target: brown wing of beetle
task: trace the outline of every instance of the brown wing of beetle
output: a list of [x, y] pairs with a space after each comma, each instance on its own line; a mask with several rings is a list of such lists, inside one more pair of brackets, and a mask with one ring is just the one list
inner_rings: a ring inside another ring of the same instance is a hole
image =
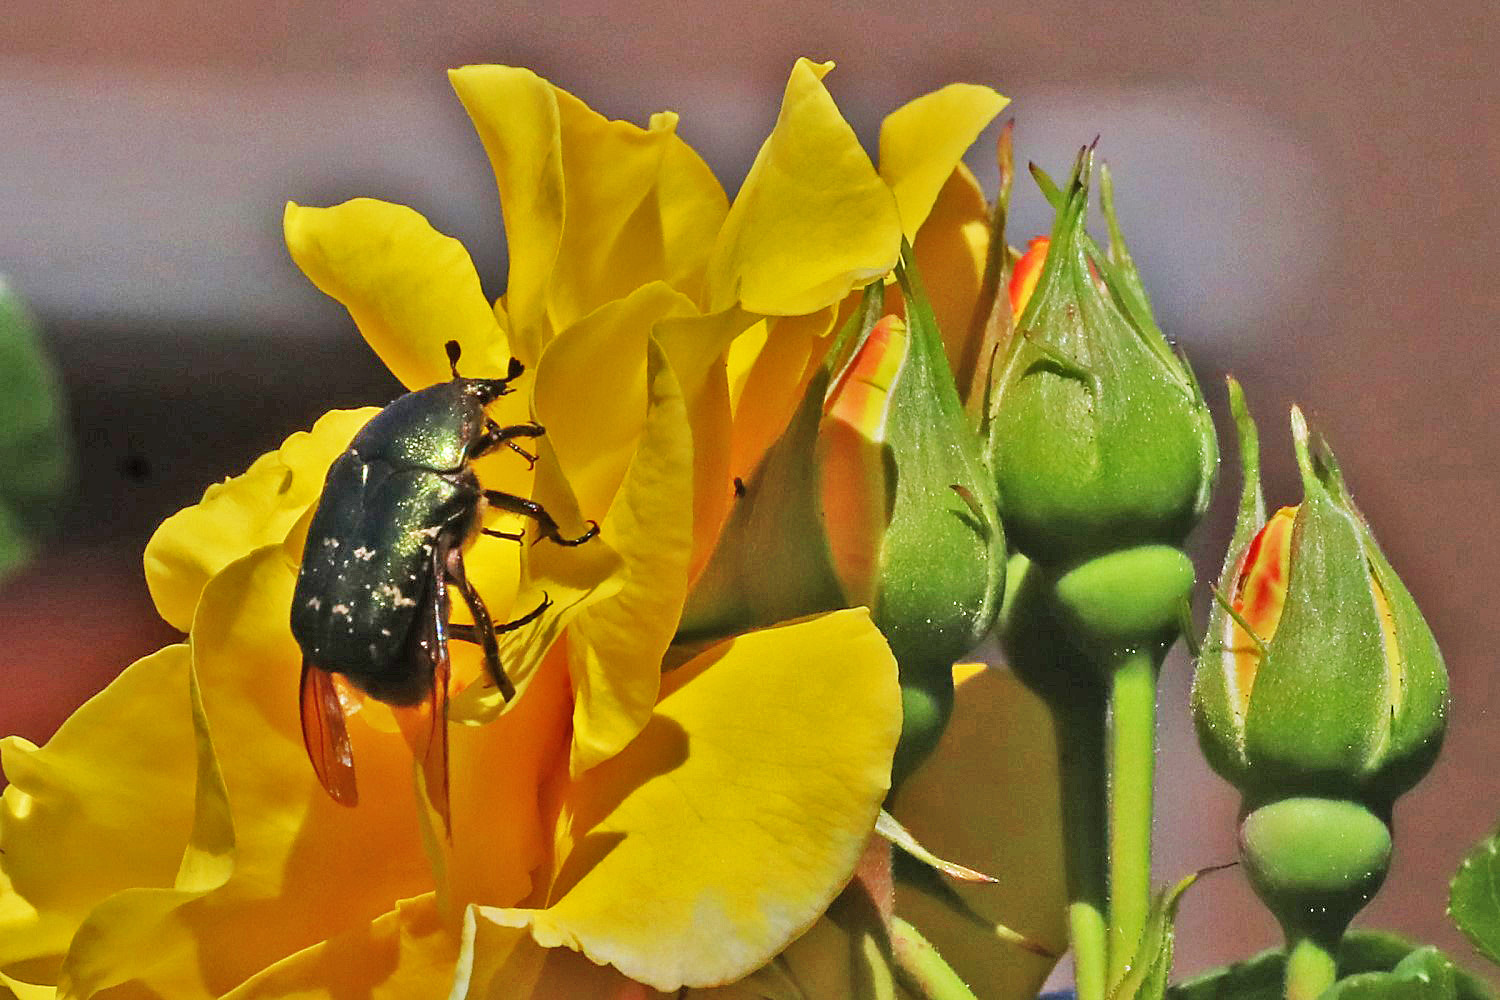
[[305, 747], [319, 781], [331, 797], [342, 805], [356, 806], [358, 799], [351, 745], [342, 708], [332, 674], [303, 660], [300, 689], [300, 715]]

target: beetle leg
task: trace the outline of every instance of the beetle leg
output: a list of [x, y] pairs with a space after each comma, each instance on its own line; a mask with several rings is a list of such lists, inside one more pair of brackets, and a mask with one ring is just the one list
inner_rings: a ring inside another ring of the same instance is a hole
[[505, 701], [509, 701], [515, 696], [515, 688], [503, 669], [495, 636], [496, 630], [483, 600], [467, 579], [460, 549], [454, 548], [447, 551], [445, 563], [446, 576], [459, 590], [475, 621], [474, 631], [482, 648], [486, 667]]
[[507, 426], [502, 426], [492, 421], [487, 421], [486, 430], [469, 446], [469, 458], [476, 458], [503, 446], [507, 447], [528, 460], [533, 469], [537, 459], [535, 455], [516, 444], [514, 438], [535, 438], [543, 435], [546, 431], [539, 424], [532, 422]]
[[517, 542], [524, 540], [524, 532], [506, 532], [498, 530], [480, 528], [481, 533], [488, 536], [495, 537]]
[[566, 546], [577, 546], [599, 535], [599, 526], [597, 521], [590, 520], [588, 529], [581, 535], [574, 538], [567, 538], [561, 535], [559, 527], [550, 514], [539, 504], [532, 500], [495, 490], [484, 490], [484, 497], [489, 504], [501, 510], [532, 518], [539, 525], [543, 536], [558, 544]]
[[351, 745], [340, 700], [330, 673], [303, 660], [299, 704], [304, 743], [314, 770], [321, 784], [333, 799], [343, 805], [355, 806], [358, 799]]

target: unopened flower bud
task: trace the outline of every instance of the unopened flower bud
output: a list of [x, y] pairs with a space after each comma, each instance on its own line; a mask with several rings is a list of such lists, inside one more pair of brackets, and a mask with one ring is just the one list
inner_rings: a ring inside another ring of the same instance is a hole
[[[1057, 193], [1057, 218], [1049, 241], [1034, 246], [1017, 267], [1011, 289], [1013, 303], [1024, 304], [1012, 338], [997, 369], [989, 415], [988, 461], [996, 476], [1002, 516], [1013, 545], [1041, 565], [1061, 567], [1108, 551], [1150, 544], [1180, 545], [1206, 507], [1217, 468], [1217, 448], [1211, 417], [1193, 376], [1156, 327], [1136, 272], [1114, 222], [1112, 199], [1104, 199], [1111, 226], [1111, 252], [1103, 255], [1085, 230], [1093, 152], [1085, 149], [1070, 185]], [[1038, 255], [1045, 259], [1029, 295], [1026, 286]]]
[[1200, 741], [1211, 765], [1255, 803], [1298, 794], [1350, 798], [1381, 811], [1425, 774], [1441, 746], [1446, 720], [1447, 676], [1435, 639], [1411, 596], [1386, 559], [1347, 490], [1333, 456], [1320, 441], [1311, 440], [1301, 411], [1292, 410], [1292, 432], [1305, 495], [1299, 506], [1282, 508], [1267, 521], [1262, 512], [1254, 429], [1235, 384], [1230, 393], [1241, 429], [1245, 484], [1234, 544], [1220, 583], [1222, 605], [1214, 609], [1195, 676], [1193, 703]]
[[833, 348], [785, 432], [747, 483], [682, 619], [684, 637], [732, 632], [835, 606], [867, 606], [900, 664], [905, 722], [893, 779], [899, 781], [938, 741], [952, 708], [952, 665], [979, 642], [995, 621], [1003, 593], [1006, 555], [992, 479], [982, 461], [982, 442], [964, 413], [928, 300], [908, 262], [898, 269], [904, 316], [881, 314], [882, 291], [876, 286]]

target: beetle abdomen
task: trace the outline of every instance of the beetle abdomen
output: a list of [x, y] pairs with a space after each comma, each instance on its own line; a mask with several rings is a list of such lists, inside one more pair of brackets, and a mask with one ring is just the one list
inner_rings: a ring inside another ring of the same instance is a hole
[[430, 678], [414, 671], [408, 649], [421, 609], [432, 606], [432, 588], [443, 584], [434, 577], [434, 550], [463, 543], [476, 512], [476, 489], [465, 481], [473, 474], [446, 475], [419, 468], [395, 468], [381, 460], [364, 460], [352, 450], [341, 455], [331, 467], [321, 503], [312, 519], [292, 608], [291, 627], [309, 662], [324, 670], [343, 674], [354, 684], [380, 700], [403, 703], [400, 692], [409, 690], [414, 701], [423, 695]]

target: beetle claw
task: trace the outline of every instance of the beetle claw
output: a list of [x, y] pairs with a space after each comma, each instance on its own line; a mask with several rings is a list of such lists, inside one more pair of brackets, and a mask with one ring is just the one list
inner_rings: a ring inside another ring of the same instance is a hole
[[587, 522], [589, 527], [583, 534], [574, 538], [563, 537], [555, 527], [547, 536], [556, 544], [571, 547], [580, 545], [599, 535], [600, 529], [597, 521], [591, 519]]

